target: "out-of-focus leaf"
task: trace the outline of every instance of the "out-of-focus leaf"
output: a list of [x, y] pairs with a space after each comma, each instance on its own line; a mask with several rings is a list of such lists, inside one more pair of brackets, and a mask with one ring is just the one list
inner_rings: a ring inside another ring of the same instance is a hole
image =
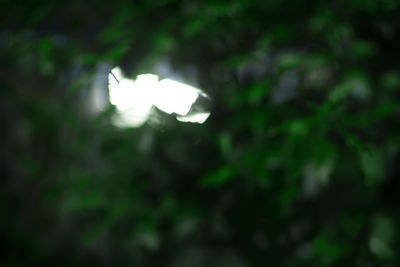
[[392, 90], [396, 90], [400, 88], [400, 73], [397, 71], [391, 71], [384, 74], [381, 79], [381, 86], [385, 89]]
[[350, 49], [353, 56], [357, 58], [360, 58], [373, 55], [374, 51], [375, 51], [374, 46], [372, 43], [365, 41], [357, 41], [352, 44]]
[[115, 47], [110, 50], [104, 55], [104, 59], [110, 62], [115, 62], [121, 59], [126, 52], [128, 51], [129, 47], [129, 45], [125, 43], [123, 43]]
[[382, 181], [385, 171], [384, 173], [385, 168], [384, 163], [384, 156], [383, 152], [378, 150], [379, 149], [371, 149], [368, 151], [361, 151], [360, 154], [360, 164], [365, 176], [365, 184], [368, 186], [374, 186], [378, 183]]
[[395, 233], [394, 230], [394, 226], [392, 221], [389, 217], [381, 215], [376, 215], [373, 221], [372, 227], [373, 227], [371, 236], [369, 242], [369, 246], [371, 251], [378, 256], [379, 259], [384, 261], [389, 260], [393, 257], [392, 242]]
[[103, 30], [99, 35], [98, 38], [100, 42], [106, 44], [115, 43], [123, 41], [124, 38], [129, 38], [129, 33], [130, 33], [125, 27], [117, 26], [113, 26]]
[[277, 62], [277, 67], [281, 70], [286, 70], [291, 69], [297, 67], [301, 64], [302, 60], [302, 55], [298, 53], [294, 52], [287, 52], [289, 53], [284, 53], [278, 57]]
[[324, 234], [320, 234], [315, 238], [314, 243], [314, 252], [316, 256], [318, 256], [319, 261], [324, 265], [331, 266], [346, 253], [349, 248], [344, 244], [335, 241], [331, 239], [328, 235]]
[[235, 173], [234, 169], [230, 166], [226, 165], [209, 174], [202, 178], [201, 183], [204, 186], [220, 186], [224, 184], [233, 178]]

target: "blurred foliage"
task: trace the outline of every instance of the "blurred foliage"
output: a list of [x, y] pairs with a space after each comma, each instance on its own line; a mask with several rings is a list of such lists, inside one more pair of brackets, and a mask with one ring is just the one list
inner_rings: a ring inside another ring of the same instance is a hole
[[[399, 266], [399, 260], [399, 167], [400, 153], [399, 64], [395, 58], [399, 46], [400, 2], [395, 0], [282, 1], [272, 0], [225, 1], [219, 0], [195, 1], [162, 0], [101, 3], [90, 1], [54, 1], [40, 0], [29, 2], [2, 0], [0, 37], [1, 79], [1, 158], [0, 231], [2, 246], [1, 266], [219, 266]], [[113, 107], [94, 118], [88, 115], [85, 99], [96, 64], [103, 61], [120, 66], [131, 76], [149, 71], [159, 59], [168, 57], [178, 71], [192, 66], [197, 70], [200, 87], [213, 98], [212, 115], [204, 125], [184, 124], [164, 115], [161, 125], [149, 123], [137, 129], [118, 129], [110, 123]]]

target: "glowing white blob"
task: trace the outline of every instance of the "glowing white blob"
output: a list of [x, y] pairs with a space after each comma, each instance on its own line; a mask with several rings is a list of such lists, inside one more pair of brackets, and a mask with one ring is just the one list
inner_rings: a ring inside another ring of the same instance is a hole
[[148, 119], [152, 106], [152, 97], [154, 88], [157, 84], [159, 78], [155, 75], [149, 74], [138, 76], [136, 80], [134, 80], [123, 77], [121, 70], [115, 67], [109, 75], [109, 97], [111, 104], [116, 105], [117, 113], [114, 119], [114, 123], [119, 126], [126, 126], [137, 127], [143, 124]]
[[163, 111], [169, 114], [174, 113], [181, 115], [186, 115], [189, 111], [192, 105], [196, 100], [198, 96], [198, 89], [182, 83], [168, 79], [163, 79], [158, 83], [153, 100], [153, 104], [158, 108]]
[[109, 81], [110, 83], [114, 83], [119, 81], [123, 79], [124, 78], [122, 72], [122, 71], [119, 67], [115, 67], [115, 69], [114, 67], [109, 75]]
[[205, 113], [200, 113], [191, 115], [183, 116], [178, 116], [177, 119], [178, 121], [185, 122], [199, 123], [201, 124], [205, 122], [210, 115], [210, 113], [208, 112], [203, 112]]
[[169, 79], [164, 79], [158, 82], [158, 75], [148, 74], [139, 75], [136, 80], [129, 79], [124, 77], [120, 68], [116, 67], [111, 72], [108, 77], [109, 81], [109, 96], [110, 102], [117, 108], [117, 113], [114, 122], [117, 126], [126, 127], [137, 127], [146, 122], [150, 115], [153, 106], [169, 114], [175, 113], [178, 115], [177, 120], [184, 122], [189, 122], [204, 123], [210, 114], [205, 112], [194, 114], [188, 114], [199, 95], [205, 95], [202, 91], [194, 87]]

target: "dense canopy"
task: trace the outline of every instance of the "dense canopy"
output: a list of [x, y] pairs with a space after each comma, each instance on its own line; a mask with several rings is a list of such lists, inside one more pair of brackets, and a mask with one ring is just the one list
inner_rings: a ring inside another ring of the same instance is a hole
[[[1, 266], [112, 266], [230, 267], [261, 266], [398, 266], [399, 262], [400, 144], [400, 110], [399, 106], [400, 70], [396, 57], [400, 46], [400, 2], [395, 0], [290, 0], [217, 0], [195, 1], [162, 0], [98, 2], [94, 1], [37, 1], [27, 2], [4, 0], [1, 4], [0, 52], [2, 89], [0, 105], [1, 119], [0, 239], [3, 246]], [[128, 78], [151, 72], [160, 61], [168, 61], [170, 69], [200, 87], [211, 97], [211, 115], [204, 124], [184, 123], [156, 109], [156, 118], [137, 128], [119, 128], [110, 123], [116, 108], [111, 105], [101, 113], [91, 114], [88, 99], [97, 65], [120, 66]]]

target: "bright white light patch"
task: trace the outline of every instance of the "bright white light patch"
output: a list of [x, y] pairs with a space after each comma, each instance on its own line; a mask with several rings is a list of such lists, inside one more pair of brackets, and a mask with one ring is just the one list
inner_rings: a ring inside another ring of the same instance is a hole
[[156, 88], [153, 100], [153, 104], [158, 108], [169, 114], [174, 113], [181, 115], [186, 115], [189, 111], [192, 105], [196, 100], [198, 96], [198, 89], [182, 83], [168, 79], [162, 79], [158, 84]]
[[205, 122], [210, 115], [210, 113], [208, 112], [203, 112], [205, 113], [200, 113], [191, 115], [183, 116], [178, 116], [177, 119], [178, 121], [185, 122], [199, 123], [201, 124]]
[[117, 109], [117, 113], [114, 122], [119, 126], [128, 126], [137, 127], [143, 124], [148, 119], [152, 106], [152, 97], [154, 88], [157, 84], [159, 78], [155, 75], [141, 75], [135, 80], [125, 78], [119, 68], [114, 68], [109, 76], [109, 97], [111, 104], [115, 105]]
[[109, 97], [111, 104], [115, 105], [117, 112], [114, 122], [116, 125], [124, 127], [137, 127], [143, 124], [149, 117], [153, 105], [159, 109], [169, 114], [175, 113], [178, 114], [177, 120], [184, 122], [189, 122], [204, 123], [210, 114], [206, 112], [192, 114], [188, 114], [199, 95], [205, 95], [202, 91], [194, 87], [169, 79], [165, 79], [158, 81], [158, 75], [149, 74], [139, 75], [136, 80], [129, 79], [124, 77], [120, 68], [116, 67], [111, 72], [108, 77], [109, 81]]

